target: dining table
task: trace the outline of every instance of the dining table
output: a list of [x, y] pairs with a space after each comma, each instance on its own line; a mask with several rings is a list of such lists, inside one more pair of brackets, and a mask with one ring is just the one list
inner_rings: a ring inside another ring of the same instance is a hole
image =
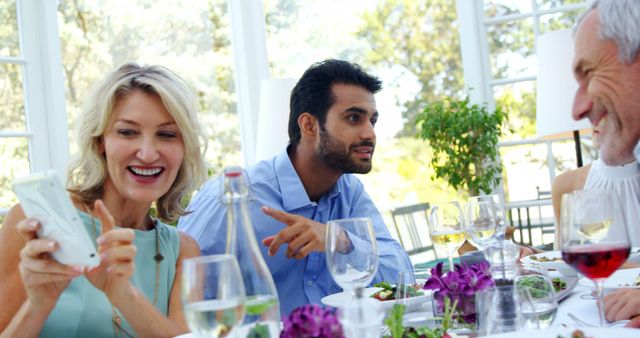
[[[556, 317], [550, 327], [540, 330], [521, 330], [517, 332], [493, 335], [487, 337], [505, 338], [510, 337], [524, 338], [529, 337], [541, 338], [546, 337], [571, 337], [571, 333], [577, 329], [583, 330], [587, 337], [597, 338], [601, 337], [606, 338], [612, 337], [617, 338], [640, 337], [640, 329], [623, 328], [626, 323], [611, 324], [605, 328], [598, 328], [598, 315], [596, 301], [592, 294], [593, 290], [592, 282], [587, 279], [581, 279], [569, 293], [559, 302]], [[434, 325], [434, 320], [432, 300], [430, 296], [425, 298], [423, 304], [415, 310], [404, 314], [404, 326]], [[196, 338], [201, 336], [192, 333], [180, 336], [180, 338]], [[550, 272], [551, 277], [559, 276], [558, 271]], [[383, 335], [389, 332], [383, 327], [381, 331]], [[233, 337], [239, 337], [243, 335], [232, 334]], [[572, 316], [578, 318], [581, 322], [576, 321]]]

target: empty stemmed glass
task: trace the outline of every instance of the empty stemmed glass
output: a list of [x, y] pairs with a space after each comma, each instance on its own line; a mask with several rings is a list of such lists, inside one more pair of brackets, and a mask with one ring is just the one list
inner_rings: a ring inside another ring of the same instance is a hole
[[190, 329], [196, 333], [209, 337], [219, 338], [228, 336], [234, 328], [241, 324], [245, 315], [245, 289], [236, 258], [231, 255], [212, 255], [187, 259], [183, 261], [182, 288], [182, 299], [184, 306], [185, 318]]
[[483, 250], [492, 242], [496, 240], [497, 219], [496, 206], [492, 200], [473, 200], [465, 204], [465, 218], [467, 222], [467, 226], [466, 228], [468, 237], [479, 250]]
[[460, 206], [458, 202], [451, 202], [436, 204], [432, 205], [429, 217], [428, 224], [430, 237], [433, 244], [437, 249], [446, 252], [449, 262], [449, 269], [453, 272], [453, 254], [462, 244], [466, 238], [465, 233], [465, 227], [463, 214]]
[[329, 221], [327, 225], [325, 244], [326, 262], [333, 279], [345, 290], [351, 290], [355, 298], [362, 298], [363, 290], [372, 280], [378, 268], [378, 260], [376, 238], [371, 219], [367, 217], [359, 218], [342, 219]]
[[607, 190], [583, 190], [563, 195], [561, 207], [560, 228], [560, 244], [563, 260], [595, 283], [598, 313], [601, 327], [605, 324], [603, 299], [602, 294], [604, 281], [625, 262], [630, 253], [630, 245], [627, 227], [618, 198], [615, 192]]
[[500, 240], [504, 239], [506, 228], [505, 215], [504, 206], [500, 201], [500, 197], [496, 194], [489, 195], [482, 195], [469, 197], [468, 203], [476, 202], [480, 202], [489, 201], [493, 203], [494, 207], [496, 225], [495, 236], [495, 240]]

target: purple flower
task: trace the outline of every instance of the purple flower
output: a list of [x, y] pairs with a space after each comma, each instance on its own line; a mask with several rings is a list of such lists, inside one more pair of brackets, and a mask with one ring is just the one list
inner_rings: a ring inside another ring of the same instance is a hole
[[461, 315], [464, 321], [469, 322], [475, 321], [475, 293], [488, 288], [494, 285], [490, 275], [490, 265], [486, 262], [482, 262], [471, 265], [461, 264], [455, 264], [454, 271], [450, 271], [444, 275], [442, 271], [443, 263], [439, 262], [431, 271], [432, 276], [427, 280], [423, 288], [424, 289], [434, 290], [433, 297], [436, 300], [439, 312], [444, 311], [444, 299], [449, 298], [452, 304], [457, 301], [456, 312]]
[[283, 322], [283, 329], [280, 336], [282, 338], [308, 338], [312, 337], [325, 338], [335, 337], [344, 338], [342, 327], [334, 310], [328, 309], [315, 304], [308, 304], [301, 307], [295, 308]]

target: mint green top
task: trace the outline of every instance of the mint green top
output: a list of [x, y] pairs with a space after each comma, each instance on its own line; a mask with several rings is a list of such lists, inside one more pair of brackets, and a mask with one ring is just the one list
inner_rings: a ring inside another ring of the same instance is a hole
[[[114, 330], [112, 322], [112, 308], [105, 294], [93, 286], [83, 275], [74, 279], [61, 295], [53, 311], [48, 318], [39, 337], [114, 337]], [[161, 313], [167, 315], [170, 295], [172, 288], [176, 271], [176, 265], [179, 254], [179, 234], [176, 228], [167, 225], [155, 220], [155, 228], [159, 233], [159, 251], [165, 258], [160, 262], [158, 290], [158, 300], [155, 306]], [[131, 279], [134, 285], [152, 304], [156, 277], [156, 262], [153, 257], [156, 255], [155, 230], [144, 231], [135, 229], [135, 236], [134, 243], [137, 249], [135, 260], [135, 272]], [[90, 237], [95, 242], [95, 233], [100, 234], [101, 225], [98, 219], [94, 218], [96, 229], [94, 227], [91, 216], [79, 210], [80, 216]], [[128, 333], [137, 336], [124, 317], [118, 312], [123, 321], [122, 326]]]

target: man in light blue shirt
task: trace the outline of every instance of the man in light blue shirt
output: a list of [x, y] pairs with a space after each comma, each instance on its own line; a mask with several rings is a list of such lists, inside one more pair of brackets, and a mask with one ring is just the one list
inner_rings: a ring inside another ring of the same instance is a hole
[[[381, 87], [381, 81], [365, 72], [357, 65], [337, 60], [327, 60], [310, 66], [292, 91], [290, 105], [289, 133], [290, 141], [286, 150], [270, 160], [261, 162], [247, 169], [253, 195], [250, 211], [257, 239], [262, 241], [263, 256], [273, 276], [280, 300], [281, 311], [284, 316], [297, 307], [309, 303], [320, 303], [322, 297], [343, 290], [334, 282], [326, 265], [324, 252], [326, 223], [331, 220], [358, 217], [370, 217], [373, 221], [379, 257], [379, 267], [373, 282], [387, 281], [396, 283], [399, 271], [411, 271], [411, 263], [403, 248], [390, 235], [381, 216], [359, 180], [351, 173], [367, 173], [371, 170], [376, 138], [374, 127], [378, 117], [374, 95]], [[226, 206], [221, 200], [221, 177], [208, 182], [193, 199], [188, 208], [192, 213], [181, 218], [177, 228], [196, 238], [204, 254], [222, 253], [225, 249], [226, 221]]]

